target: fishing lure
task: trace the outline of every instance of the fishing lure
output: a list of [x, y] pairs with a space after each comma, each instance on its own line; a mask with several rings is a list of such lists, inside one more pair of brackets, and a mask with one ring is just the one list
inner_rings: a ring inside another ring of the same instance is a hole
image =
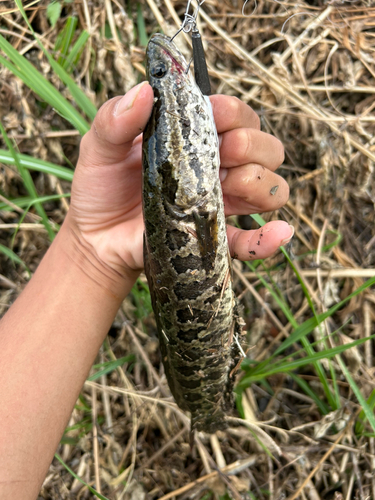
[[144, 247], [145, 270], [149, 285], [165, 372], [172, 393], [179, 407], [190, 412], [192, 428], [212, 433], [227, 426], [225, 415], [233, 406], [233, 374], [240, 358], [239, 343], [235, 341], [242, 328], [232, 287], [231, 262], [228, 249], [222, 192], [219, 177], [220, 160], [218, 138], [209, 99], [204, 96], [189, 73], [186, 60], [171, 40], [164, 35], [154, 34], [149, 42], [146, 54], [147, 77], [154, 91], [155, 100], [151, 116], [143, 134], [143, 207], [145, 224]]

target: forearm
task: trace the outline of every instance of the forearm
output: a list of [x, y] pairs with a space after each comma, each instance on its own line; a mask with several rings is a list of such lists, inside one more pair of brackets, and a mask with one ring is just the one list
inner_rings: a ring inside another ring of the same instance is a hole
[[136, 275], [124, 279], [103, 265], [74, 237], [67, 220], [41, 263], [31, 281], [0, 323], [0, 475], [0, 496], [1, 500], [32, 499], [36, 497], [82, 386], [119, 306], [134, 282]]

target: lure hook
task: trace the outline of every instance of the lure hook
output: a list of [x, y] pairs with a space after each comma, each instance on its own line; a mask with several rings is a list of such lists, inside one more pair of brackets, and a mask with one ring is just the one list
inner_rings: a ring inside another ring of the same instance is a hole
[[206, 0], [197, 0], [197, 8], [193, 14], [189, 13], [192, 0], [188, 0], [187, 6], [186, 10], [184, 14], [184, 19], [179, 30], [175, 33], [171, 39], [171, 42], [182, 30], [186, 33], [196, 30], [196, 21], [200, 8], [205, 1]]
[[170, 40], [172, 41], [182, 30], [186, 33], [192, 32], [193, 57], [187, 66], [186, 73], [188, 73], [192, 60], [194, 60], [194, 64], [195, 80], [203, 95], [208, 97], [211, 93], [211, 89], [206, 61], [201, 36], [197, 27], [196, 21], [200, 8], [205, 0], [197, 0], [197, 8], [193, 14], [189, 13], [192, 0], [188, 0], [187, 7], [185, 12], [183, 21], [180, 28]]

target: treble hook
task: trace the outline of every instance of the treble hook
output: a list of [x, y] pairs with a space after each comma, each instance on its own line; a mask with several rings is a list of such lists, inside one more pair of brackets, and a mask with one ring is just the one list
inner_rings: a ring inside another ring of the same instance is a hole
[[196, 11], [192, 14], [189, 13], [190, 8], [192, 1], [193, 0], [188, 0], [188, 2], [186, 10], [184, 15], [184, 19], [179, 30], [175, 33], [171, 39], [171, 42], [182, 30], [186, 33], [188, 33], [196, 28], [196, 21], [200, 8], [206, 0], [200, 0], [202, 1], [197, 0], [198, 5]]

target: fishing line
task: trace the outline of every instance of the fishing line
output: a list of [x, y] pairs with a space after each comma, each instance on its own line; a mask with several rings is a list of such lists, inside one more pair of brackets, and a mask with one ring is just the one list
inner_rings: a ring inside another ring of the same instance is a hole
[[[297, 12], [288, 17], [285, 22], [284, 22], [281, 30], [281, 34], [283, 35], [285, 34], [284, 29], [287, 23], [294, 17], [300, 15], [305, 15], [309, 17], [313, 17], [317, 18], [319, 16], [313, 16], [315, 15], [309, 12]], [[279, 3], [278, 1], [277, 3]]]
[[184, 14], [184, 19], [179, 30], [175, 33], [171, 39], [171, 42], [182, 30], [186, 33], [188, 33], [193, 30], [196, 29], [196, 21], [200, 8], [203, 4], [205, 0], [198, 1], [198, 3], [196, 11], [192, 14], [189, 13], [192, 0], [188, 0], [188, 2], [186, 10]]
[[183, 21], [180, 28], [171, 39], [171, 42], [182, 31], [186, 33], [192, 32], [193, 57], [187, 66], [186, 73], [189, 71], [192, 60], [194, 60], [194, 66], [195, 80], [203, 95], [208, 97], [211, 93], [211, 88], [205, 55], [201, 36], [197, 27], [197, 22], [196, 22], [199, 11], [205, 0], [198, 1], [196, 10], [190, 15], [190, 9], [192, 0], [188, 0], [187, 7], [185, 12]]
[[257, 0], [254, 0], [254, 6], [253, 10], [251, 14], [245, 14], [245, 8], [249, 0], [245, 0], [245, 1], [242, 8], [242, 15], [245, 17], [250, 17], [254, 15], [258, 7]]

